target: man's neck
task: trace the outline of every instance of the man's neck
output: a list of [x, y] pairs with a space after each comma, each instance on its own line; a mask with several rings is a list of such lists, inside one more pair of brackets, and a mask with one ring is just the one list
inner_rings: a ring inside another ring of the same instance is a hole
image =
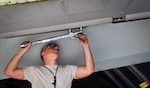
[[44, 65], [52, 65], [50, 66], [58, 65], [57, 61], [55, 60], [52, 60], [48, 61], [44, 61]]

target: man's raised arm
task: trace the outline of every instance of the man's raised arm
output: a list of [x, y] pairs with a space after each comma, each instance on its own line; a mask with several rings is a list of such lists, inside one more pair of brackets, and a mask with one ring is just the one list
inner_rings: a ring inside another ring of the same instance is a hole
[[27, 46], [23, 48], [20, 48], [20, 49], [16, 54], [9, 62], [4, 70], [4, 73], [8, 76], [12, 78], [19, 79], [24, 79], [24, 73], [22, 68], [18, 68], [18, 65], [23, 56], [28, 50], [31, 46], [32, 45], [31, 41], [27, 41], [22, 43], [23, 44], [27, 44]]
[[94, 66], [93, 56], [92, 55], [88, 41], [88, 39], [86, 35], [84, 34], [79, 34], [78, 38], [77, 38], [79, 42], [83, 48], [84, 49], [84, 53], [85, 65], [82, 66], [78, 66], [76, 72], [76, 76], [78, 79], [86, 77], [93, 73], [95, 69]]

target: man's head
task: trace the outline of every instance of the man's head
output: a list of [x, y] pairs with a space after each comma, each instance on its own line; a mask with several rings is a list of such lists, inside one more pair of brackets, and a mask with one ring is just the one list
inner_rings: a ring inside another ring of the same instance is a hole
[[41, 56], [43, 61], [45, 58], [53, 59], [57, 59], [59, 55], [59, 48], [57, 44], [55, 43], [50, 43], [46, 45], [45, 45], [41, 51]]

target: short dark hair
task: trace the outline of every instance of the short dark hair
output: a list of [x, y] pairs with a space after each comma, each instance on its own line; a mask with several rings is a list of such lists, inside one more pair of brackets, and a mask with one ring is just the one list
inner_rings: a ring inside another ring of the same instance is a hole
[[42, 53], [48, 46], [53, 47], [57, 47], [55, 46], [59, 47], [57, 43], [53, 42], [51, 42], [47, 44], [42, 48], [40, 55], [41, 53], [41, 58], [43, 62], [43, 58]]

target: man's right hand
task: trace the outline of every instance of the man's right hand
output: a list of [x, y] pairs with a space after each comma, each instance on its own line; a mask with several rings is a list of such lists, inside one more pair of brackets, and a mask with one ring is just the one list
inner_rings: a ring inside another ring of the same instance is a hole
[[22, 41], [21, 47], [22, 45], [21, 49], [23, 49], [27, 51], [29, 48], [30, 50], [31, 45], [32, 47], [32, 42], [30, 41], [24, 41], [23, 43]]

